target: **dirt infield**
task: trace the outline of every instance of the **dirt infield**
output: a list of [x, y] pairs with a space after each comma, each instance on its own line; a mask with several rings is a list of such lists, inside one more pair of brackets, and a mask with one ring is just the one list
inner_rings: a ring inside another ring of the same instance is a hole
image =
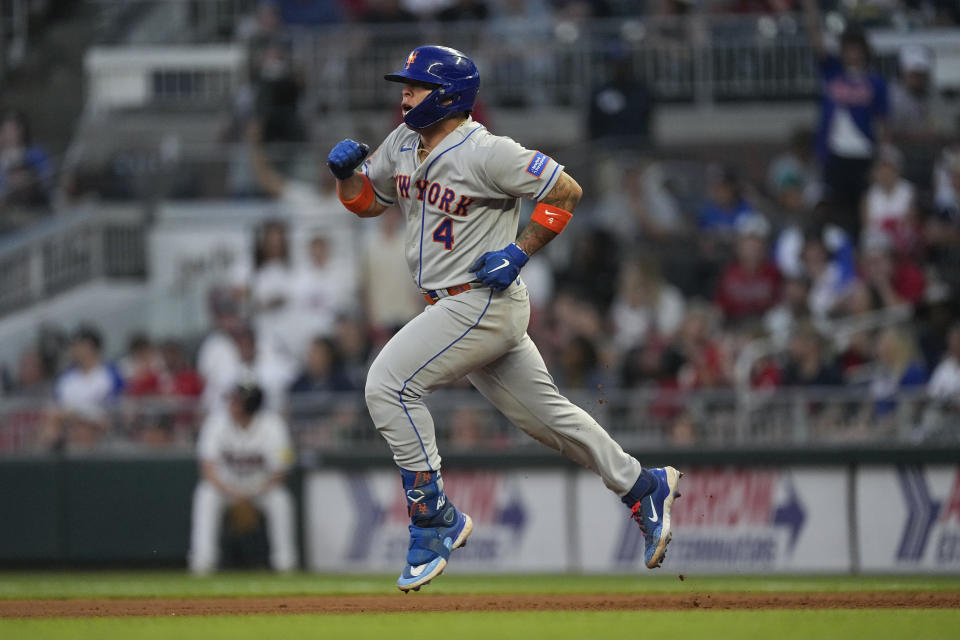
[[409, 612], [415, 600], [417, 612], [579, 610], [583, 611], [733, 609], [747, 610], [770, 609], [949, 608], [960, 608], [960, 592], [739, 593], [683, 594], [537, 595], [476, 595], [410, 594], [405, 596], [399, 593], [387, 595], [265, 597], [69, 599], [47, 600], [0, 600], [0, 618], [107, 617], [196, 615], [364, 613]]

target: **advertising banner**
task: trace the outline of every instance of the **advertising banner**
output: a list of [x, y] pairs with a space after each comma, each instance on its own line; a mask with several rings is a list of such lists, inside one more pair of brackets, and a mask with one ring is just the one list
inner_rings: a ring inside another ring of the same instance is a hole
[[863, 467], [857, 471], [857, 512], [861, 566], [862, 570], [920, 572], [929, 571], [960, 572], [960, 466], [902, 466], [898, 467]]
[[[446, 493], [456, 506], [473, 517], [475, 528], [465, 548], [456, 550], [456, 568], [468, 571], [558, 571], [567, 569], [568, 547], [564, 474], [560, 471], [497, 470], [469, 472], [443, 471]], [[320, 571], [341, 571], [400, 572], [408, 546], [408, 517], [398, 472], [380, 470], [347, 472], [321, 471], [307, 475], [305, 482], [304, 524], [308, 568]]]
[[250, 232], [240, 225], [212, 225], [177, 227], [172, 225], [152, 230], [149, 239], [149, 269], [152, 286], [160, 293], [180, 292], [194, 288], [204, 288], [214, 283], [232, 283], [235, 279], [235, 274], [251, 260], [251, 243]]
[[[681, 484], [682, 497], [675, 502], [672, 514], [673, 541], [668, 550], [664, 567], [671, 571], [759, 572], [776, 571], [847, 571], [850, 565], [846, 502], [846, 478], [843, 469], [815, 468], [694, 468], [686, 469]], [[643, 568], [644, 542], [639, 528], [630, 518], [626, 507], [592, 475], [584, 473], [578, 477], [576, 502], [578, 518], [578, 564], [587, 571], [637, 571]]]

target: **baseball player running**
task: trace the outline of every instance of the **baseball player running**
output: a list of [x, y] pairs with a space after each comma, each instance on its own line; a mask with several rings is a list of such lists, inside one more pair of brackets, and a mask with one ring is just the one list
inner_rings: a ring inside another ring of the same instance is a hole
[[[519, 273], [530, 257], [565, 229], [582, 194], [581, 188], [553, 158], [491, 133], [469, 117], [480, 85], [477, 66], [462, 52], [442, 46], [423, 46], [411, 51], [402, 69], [384, 78], [401, 84], [403, 121], [368, 159], [369, 146], [347, 139], [337, 144], [327, 157], [343, 206], [360, 217], [375, 217], [396, 203], [406, 219], [406, 259], [415, 282], [430, 305], [387, 342], [368, 372], [365, 394], [371, 417], [390, 447], [401, 474], [411, 520], [409, 550], [397, 586], [403, 591], [417, 590], [444, 571], [452, 550], [464, 545], [474, 526], [470, 517], [456, 508], [445, 494], [433, 420], [422, 399], [429, 391], [464, 376], [523, 432], [599, 474], [606, 486], [620, 496], [643, 531], [647, 567], [659, 567], [670, 539], [671, 509], [682, 474], [672, 467], [645, 469], [619, 446], [594, 419], [559, 393], [535, 344], [526, 333], [529, 316], [528, 293]], [[538, 201], [530, 221], [517, 237], [521, 197]]]

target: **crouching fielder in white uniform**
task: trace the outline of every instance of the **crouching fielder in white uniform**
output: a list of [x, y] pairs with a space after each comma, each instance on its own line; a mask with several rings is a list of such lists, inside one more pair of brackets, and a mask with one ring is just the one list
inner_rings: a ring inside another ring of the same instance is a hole
[[253, 383], [241, 383], [236, 386], [230, 396], [227, 410], [211, 415], [202, 426], [198, 445], [201, 479], [194, 493], [192, 516], [191, 549], [189, 559], [190, 570], [200, 575], [216, 569], [219, 553], [220, 524], [226, 508], [248, 500], [263, 513], [266, 519], [271, 565], [277, 571], [291, 571], [298, 565], [295, 542], [293, 502], [284, 482], [294, 456], [287, 427], [280, 415], [262, 409], [263, 391]]

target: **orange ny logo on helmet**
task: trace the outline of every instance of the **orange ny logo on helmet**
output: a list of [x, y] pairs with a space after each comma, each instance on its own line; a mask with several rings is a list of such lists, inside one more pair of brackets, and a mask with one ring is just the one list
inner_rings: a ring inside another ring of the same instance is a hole
[[419, 52], [415, 50], [409, 54], [405, 65], [405, 68], [409, 68], [414, 62]]

